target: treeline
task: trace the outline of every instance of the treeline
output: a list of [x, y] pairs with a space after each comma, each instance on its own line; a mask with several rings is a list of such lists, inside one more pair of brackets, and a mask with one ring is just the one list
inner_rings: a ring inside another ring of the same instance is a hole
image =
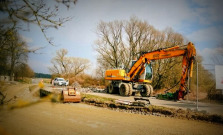
[[31, 51], [26, 43], [26, 42], [23, 41], [21, 37], [15, 29], [13, 28], [10, 29], [5, 27], [0, 27], [0, 38], [1, 36], [0, 45], [0, 60], [1, 58], [0, 65], [0, 75], [6, 75], [10, 76], [10, 80], [14, 80], [12, 79], [15, 78], [15, 80], [19, 78], [28, 77], [32, 77], [34, 76], [34, 72], [33, 71], [27, 63], [28, 59], [28, 53], [32, 52]]
[[39, 73], [35, 73], [35, 78], [50, 78], [53, 77], [49, 74]]

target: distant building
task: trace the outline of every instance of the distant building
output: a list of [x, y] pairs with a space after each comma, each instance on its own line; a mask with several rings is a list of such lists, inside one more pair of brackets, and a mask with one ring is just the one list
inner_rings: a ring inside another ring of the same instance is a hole
[[[0, 81], [10, 81], [10, 76], [0, 76]], [[14, 78], [13, 79], [14, 81]]]
[[[8, 75], [0, 75], [0, 81], [10, 81], [10, 76]], [[14, 81], [14, 76], [13, 74], [12, 81]]]

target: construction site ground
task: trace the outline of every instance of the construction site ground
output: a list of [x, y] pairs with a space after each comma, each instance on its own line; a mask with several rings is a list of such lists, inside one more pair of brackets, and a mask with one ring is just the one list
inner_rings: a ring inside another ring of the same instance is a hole
[[[159, 106], [163, 106], [173, 108], [179, 108], [186, 109], [197, 110], [197, 102], [195, 101], [181, 100], [183, 101], [177, 101], [163, 100], [157, 99], [154, 97], [149, 97], [150, 103], [153, 105]], [[212, 114], [216, 114], [223, 115], [223, 105], [219, 104], [204, 103], [199, 101], [198, 102], [198, 111]], [[98, 93], [86, 93], [88, 94], [100, 96], [110, 98], [112, 98], [126, 100], [134, 101], [134, 96], [126, 97], [121, 96], [117, 94]]]
[[[199, 121], [172, 118], [149, 115], [134, 114], [130, 113], [115, 111], [109, 109], [97, 107], [80, 103], [53, 103], [49, 101], [41, 102], [24, 107], [20, 107], [13, 109], [9, 109], [9, 107], [19, 102], [26, 101], [33, 102], [38, 101], [38, 97], [35, 96], [35, 91], [39, 89], [37, 89], [30, 91], [30, 86], [33, 84], [14, 84], [7, 87], [7, 99], [12, 99], [8, 104], [1, 107], [0, 110], [0, 134], [22, 135], [26, 135], [30, 134], [34, 135], [57, 134], [57, 135], [62, 134], [70, 135], [81, 134], [124, 134], [122, 135], [129, 134], [179, 134], [181, 135], [186, 134], [198, 134], [202, 135], [209, 134], [213, 134], [217, 135], [223, 134], [223, 125]], [[119, 97], [118, 95], [110, 95], [110, 96]], [[102, 93], [95, 93], [98, 95], [103, 95]], [[154, 105], [153, 99], [150, 100]], [[108, 94], [104, 94], [104, 95], [109, 96]]]

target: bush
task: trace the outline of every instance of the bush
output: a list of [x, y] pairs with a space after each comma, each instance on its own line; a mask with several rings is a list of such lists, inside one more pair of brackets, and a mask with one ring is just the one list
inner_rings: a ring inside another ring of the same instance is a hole
[[23, 83], [28, 83], [28, 84], [32, 83], [32, 78], [28, 78], [24, 77], [26, 78], [17, 78], [16, 81]]

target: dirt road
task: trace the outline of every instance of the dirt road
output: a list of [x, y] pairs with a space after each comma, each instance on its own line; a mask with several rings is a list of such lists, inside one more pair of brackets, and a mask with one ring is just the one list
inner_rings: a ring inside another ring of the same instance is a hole
[[183, 120], [171, 118], [152, 116], [146, 116], [138, 114], [134, 114], [118, 112], [102, 108], [98, 108], [96, 107], [83, 104], [67, 104], [44, 102], [24, 108], [12, 110], [13, 111], [1, 111], [0, 116], [0, 125], [9, 133], [13, 135], [47, 135], [62, 134], [66, 135], [85, 134], [123, 134], [169, 134], [199, 134], [203, 135], [207, 134], [223, 134], [222, 125], [214, 124], [203, 122]]
[[[15, 110], [9, 110], [5, 108], [1, 108], [0, 113], [0, 134], [7, 133], [5, 134], [18, 135], [71, 135], [90, 134], [94, 135], [103, 134], [124, 134], [132, 135], [139, 134], [159, 134], [163, 135], [174, 134], [191, 134], [210, 135], [214, 134], [217, 135], [223, 134], [223, 125], [204, 122], [177, 119], [175, 118], [162, 117], [150, 115], [133, 114], [131, 113], [118, 112], [104, 108], [100, 108], [80, 103], [75, 103], [67, 104], [46, 102], [42, 102], [27, 107], [14, 109]], [[28, 92], [25, 94], [20, 94], [27, 98]], [[23, 91], [20, 88], [20, 93]], [[27, 87], [23, 89], [26, 91]]]

